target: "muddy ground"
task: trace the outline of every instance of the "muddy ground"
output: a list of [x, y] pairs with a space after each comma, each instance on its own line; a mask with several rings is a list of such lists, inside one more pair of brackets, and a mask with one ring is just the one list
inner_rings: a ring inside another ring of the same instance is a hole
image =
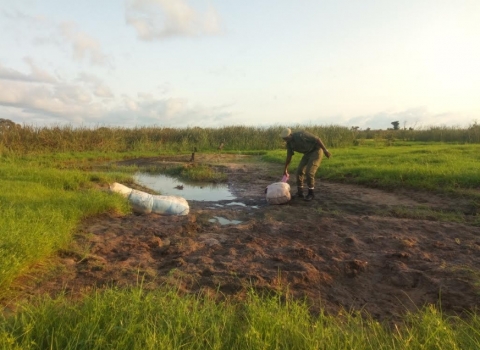
[[[67, 292], [75, 297], [96, 287], [136, 285], [142, 279], [144, 288], [154, 288], [165, 283], [177, 285], [184, 292], [199, 292], [241, 298], [247, 289], [252, 287], [262, 291], [288, 291], [292, 296], [307, 299], [314, 312], [322, 308], [333, 315], [344, 310], [358, 310], [368, 313], [378, 320], [396, 320], [408, 310], [414, 311], [428, 304], [437, 304], [444, 312], [453, 313], [475, 310], [480, 304], [480, 228], [472, 225], [411, 218], [417, 212], [464, 210], [466, 215], [478, 215], [469, 211], [468, 201], [428, 193], [401, 191], [390, 192], [358, 186], [322, 181], [320, 168], [315, 200], [309, 202], [296, 198], [283, 205], [267, 205], [264, 190], [268, 184], [278, 181], [282, 174], [282, 166], [262, 163], [251, 157], [220, 154], [207, 156], [196, 155], [195, 163], [213, 164], [226, 173], [231, 191], [238, 197], [234, 200], [217, 202], [189, 201], [190, 213], [186, 216], [164, 216], [156, 214], [122, 216], [109, 214], [89, 219], [82, 223], [73, 246], [59, 253], [55, 270], [36, 280], [33, 286], [23, 290], [30, 294]], [[123, 161], [122, 165], [156, 166], [189, 163], [189, 156], [172, 158], [154, 158]], [[221, 224], [214, 217], [240, 221], [236, 224]], [[292, 194], [297, 191], [291, 177]]]

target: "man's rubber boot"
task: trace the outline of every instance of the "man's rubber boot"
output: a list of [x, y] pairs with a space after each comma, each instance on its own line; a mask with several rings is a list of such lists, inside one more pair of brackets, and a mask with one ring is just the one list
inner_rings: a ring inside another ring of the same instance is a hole
[[298, 191], [296, 197], [299, 198], [303, 198], [301, 199], [305, 198], [303, 191], [303, 188], [301, 187], [297, 187]]
[[308, 189], [308, 193], [306, 197], [305, 198], [306, 201], [312, 201], [310, 200], [314, 199], [314, 193], [313, 189]]

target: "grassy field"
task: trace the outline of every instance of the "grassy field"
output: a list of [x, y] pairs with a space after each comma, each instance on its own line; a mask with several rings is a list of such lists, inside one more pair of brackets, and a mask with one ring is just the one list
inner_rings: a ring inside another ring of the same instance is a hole
[[0, 249], [0, 297], [7, 290], [13, 280], [34, 265], [41, 262], [47, 257], [70, 242], [72, 238], [72, 234], [79, 221], [87, 216], [109, 211], [127, 212], [129, 209], [126, 202], [97, 189], [99, 183], [107, 183], [115, 179], [126, 178], [126, 174], [100, 173], [70, 169], [57, 169], [49, 166], [50, 162], [44, 162], [40, 159], [4, 160], [0, 165], [0, 226], [2, 231]]
[[[464, 145], [437, 143], [398, 142], [391, 146], [379, 145], [372, 141], [359, 146], [330, 150], [334, 154], [330, 159], [324, 158], [317, 174], [321, 179], [339, 182], [357, 184], [387, 190], [409, 190], [430, 192], [463, 198], [468, 203], [468, 210], [472, 213], [480, 213], [480, 174], [477, 167], [480, 162], [480, 145], [474, 144]], [[465, 208], [453, 207], [449, 210], [432, 210], [419, 207], [414, 210], [406, 208], [397, 208], [387, 214], [399, 217], [407, 217], [419, 219], [435, 219], [441, 221], [466, 222]], [[264, 158], [268, 161], [275, 162], [284, 162], [285, 152], [278, 150], [269, 152]], [[289, 168], [293, 174], [302, 155], [295, 155]], [[477, 214], [468, 218], [469, 222], [480, 227], [480, 218]]]
[[[466, 320], [442, 315], [438, 310], [429, 308], [409, 316], [401, 330], [346, 313], [337, 317], [320, 316], [315, 318], [309, 314], [306, 305], [292, 300], [281, 302], [286, 296], [260, 297], [252, 293], [247, 304], [237, 304], [233, 302], [215, 303], [206, 298], [180, 295], [173, 290], [145, 292], [140, 288], [132, 290], [109, 290], [88, 295], [82, 302], [72, 302], [62, 296], [53, 300], [45, 298], [33, 303], [20, 305], [16, 314], [2, 313], [0, 324], [0, 344], [2, 349], [95, 349], [116, 348], [147, 349], [151, 348], [174, 349], [319, 349], [469, 349], [480, 348], [480, 319], [475, 313]], [[0, 160], [0, 226], [1, 230], [0, 253], [0, 288], [2, 297], [8, 298], [10, 289], [18, 277], [30, 272], [55, 252], [71, 242], [76, 226], [84, 217], [108, 211], [129, 212], [125, 199], [98, 189], [113, 181], [128, 181], [135, 168], [121, 169], [113, 164], [114, 160], [160, 154], [148, 143], [133, 143], [132, 148], [120, 150], [113, 146], [103, 151], [69, 149], [37, 151], [16, 148], [3, 142]], [[395, 142], [368, 140], [357, 145], [331, 149], [334, 157], [324, 160], [317, 176], [333, 181], [355, 183], [387, 189], [402, 188], [441, 192], [468, 197], [476, 208], [480, 207], [479, 144], [462, 144]], [[264, 160], [278, 163], [280, 168], [285, 159], [285, 152], [280, 145], [273, 149], [257, 146], [265, 152]], [[191, 143], [163, 148], [188, 154]], [[301, 156], [296, 155], [291, 166], [292, 173]], [[269, 130], [271, 137], [278, 139], [276, 130]], [[225, 151], [238, 151], [242, 144]]]
[[216, 302], [203, 296], [181, 295], [172, 289], [144, 292], [140, 287], [127, 290], [111, 289], [101, 293], [92, 293], [80, 302], [73, 302], [63, 297], [52, 299], [47, 298], [26, 306], [14, 316], [0, 319], [0, 344], [3, 349], [205, 349], [342, 349], [403, 349], [478, 349], [480, 345], [480, 319], [477, 314], [465, 319], [444, 316], [432, 307], [406, 316], [406, 326], [388, 326], [347, 312], [336, 316], [320, 315], [312, 317], [306, 304], [278, 295], [264, 297], [251, 292], [243, 304], [228, 301]]
[[[333, 155], [330, 159], [324, 158], [318, 175], [325, 179], [359, 184], [386, 189], [402, 188], [440, 192], [461, 193], [469, 192], [474, 196], [480, 193], [480, 175], [478, 169], [480, 162], [480, 145], [474, 144], [465, 145], [436, 143], [398, 142], [391, 146], [377, 145], [372, 141], [357, 147], [350, 147], [331, 150]], [[285, 157], [285, 152], [279, 150], [268, 154], [265, 158], [274, 162], [283, 162]], [[295, 169], [302, 155], [298, 155], [292, 160], [291, 168]]]

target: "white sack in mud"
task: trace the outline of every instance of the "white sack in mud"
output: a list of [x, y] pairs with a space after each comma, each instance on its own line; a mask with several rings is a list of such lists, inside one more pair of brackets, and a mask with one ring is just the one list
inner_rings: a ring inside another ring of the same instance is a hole
[[152, 203], [152, 212], [157, 213], [161, 213], [165, 215], [187, 215], [189, 212], [189, 206], [187, 201], [182, 197], [176, 196], [172, 196], [152, 195], [153, 202]]
[[110, 190], [113, 192], [119, 193], [128, 199], [134, 212], [146, 214], [153, 213], [157, 213], [167, 215], [187, 215], [189, 212], [189, 206], [187, 201], [183, 197], [175, 196], [152, 195], [145, 192], [132, 189], [117, 183], [115, 183], [110, 186]]
[[277, 182], [271, 184], [267, 186], [266, 191], [266, 199], [269, 204], [284, 204], [291, 200], [290, 187], [289, 183], [283, 182]]

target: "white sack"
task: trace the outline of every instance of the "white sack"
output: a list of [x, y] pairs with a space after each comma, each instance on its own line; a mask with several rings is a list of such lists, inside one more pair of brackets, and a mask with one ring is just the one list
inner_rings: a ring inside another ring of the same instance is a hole
[[118, 183], [114, 183], [110, 186], [110, 190], [113, 192], [119, 193], [128, 199], [134, 212], [146, 214], [151, 213], [155, 213], [167, 215], [187, 215], [189, 212], [189, 204], [183, 197], [175, 196], [152, 195], [142, 191], [135, 190]]
[[266, 191], [266, 199], [269, 204], [282, 204], [286, 203], [291, 200], [290, 187], [289, 183], [283, 182], [277, 182], [271, 184], [267, 186]]
[[136, 190], [132, 190], [130, 195], [129, 195], [128, 199], [132, 206], [133, 211], [135, 212], [147, 214], [152, 212], [153, 202], [153, 197], [152, 195], [145, 192], [140, 191]]
[[114, 192], [119, 193], [125, 197], [128, 198], [128, 197], [132, 191], [132, 189], [124, 185], [114, 182], [116, 183], [111, 184], [110, 187], [110, 191]]
[[171, 196], [153, 195], [152, 197], [153, 201], [152, 206], [152, 212], [164, 214], [169, 215], [187, 215], [189, 212], [189, 206], [187, 201], [183, 197], [175, 196]]

